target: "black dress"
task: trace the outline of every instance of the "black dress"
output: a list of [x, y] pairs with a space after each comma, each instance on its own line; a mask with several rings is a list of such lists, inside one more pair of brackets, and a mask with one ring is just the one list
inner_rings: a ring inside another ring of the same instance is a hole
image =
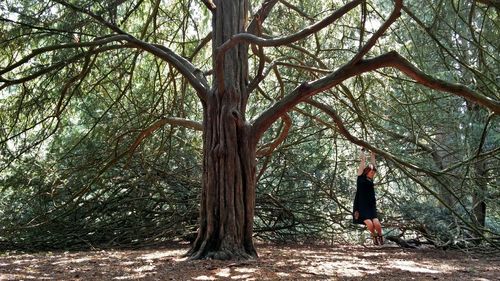
[[[377, 218], [376, 203], [374, 187], [373, 181], [369, 179], [364, 175], [357, 177], [357, 188], [353, 206], [353, 223], [362, 224], [364, 220], [369, 219]], [[357, 220], [354, 214], [356, 210], [359, 212], [359, 216]]]

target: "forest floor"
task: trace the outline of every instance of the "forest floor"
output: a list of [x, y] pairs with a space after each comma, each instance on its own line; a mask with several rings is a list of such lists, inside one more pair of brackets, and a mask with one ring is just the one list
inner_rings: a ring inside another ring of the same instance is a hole
[[257, 260], [245, 261], [223, 261], [207, 260], [189, 261], [182, 257], [189, 245], [175, 244], [152, 249], [79, 251], [73, 252], [47, 252], [31, 253], [5, 252], [0, 254], [0, 280], [178, 280], [397, 280], [500, 280], [500, 257], [454, 250], [444, 251], [431, 248], [404, 249], [392, 244], [382, 246], [340, 245], [329, 246], [321, 245], [279, 245], [257, 244], [257, 250], [260, 256]]

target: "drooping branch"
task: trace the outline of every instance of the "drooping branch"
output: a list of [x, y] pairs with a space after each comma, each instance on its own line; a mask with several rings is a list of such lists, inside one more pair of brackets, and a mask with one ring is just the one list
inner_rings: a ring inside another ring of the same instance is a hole
[[496, 8], [498, 12], [499, 9], [500, 11], [500, 0], [476, 0], [476, 1], [481, 3], [487, 6], [492, 6]]
[[305, 38], [310, 35], [315, 33], [328, 26], [340, 18], [360, 4], [363, 0], [354, 0], [333, 12], [331, 15], [320, 21], [294, 34], [278, 38], [274, 38], [268, 39], [256, 36], [249, 33], [241, 33], [230, 37], [232, 38], [217, 48], [217, 53], [215, 63], [215, 68], [217, 80], [217, 85], [222, 88], [224, 84], [223, 73], [224, 58], [227, 51], [241, 43], [248, 43], [266, 47], [275, 46], [279, 46], [289, 44]]
[[[33, 80], [41, 76], [49, 73], [55, 71], [62, 69], [68, 65], [68, 64], [76, 62], [90, 55], [97, 54], [108, 51], [113, 50], [120, 49], [126, 47], [125, 45], [121, 46], [115, 45], [109, 46], [103, 46], [99, 48], [92, 49], [86, 52], [80, 53], [68, 58], [64, 60], [59, 61], [47, 66], [39, 68], [36, 72], [26, 75], [28, 76], [21, 77], [14, 79], [7, 79], [0, 76], [0, 90], [1, 90], [10, 86], [23, 83], [29, 81]], [[13, 68], [14, 69], [20, 66], [19, 65]], [[29, 62], [29, 58], [28, 60], [23, 63]]]
[[311, 99], [307, 99], [306, 102], [320, 109], [329, 116], [331, 117], [336, 125], [339, 132], [350, 141], [377, 153], [395, 164], [402, 171], [410, 177], [438, 200], [442, 204], [473, 231], [481, 235], [485, 240], [490, 241], [488, 238], [473, 225], [469, 221], [465, 219], [436, 192], [409, 172], [406, 168], [408, 168], [429, 174], [433, 177], [436, 173], [409, 163], [398, 158], [385, 151], [381, 150], [366, 142], [352, 135], [344, 125], [343, 121], [333, 108], [329, 106], [315, 101]]
[[126, 35], [125, 40], [133, 44], [140, 49], [147, 51], [155, 55], [171, 64], [186, 78], [189, 83], [196, 91], [199, 98], [204, 101], [209, 87], [201, 71], [195, 67], [187, 60], [166, 47], [158, 44], [151, 44], [138, 39], [124, 31], [114, 24], [106, 20], [100, 16], [88, 10], [62, 0], [51, 0], [73, 10], [87, 15], [93, 18], [116, 33]]
[[304, 101], [305, 102], [312, 105], [326, 113], [330, 117], [332, 118], [336, 126], [338, 131], [351, 142], [375, 152], [380, 155], [387, 159], [401, 164], [414, 170], [423, 172], [430, 173], [430, 171], [400, 160], [394, 156], [387, 152], [379, 149], [371, 144], [352, 135], [349, 131], [344, 125], [344, 122], [333, 108], [327, 105], [318, 102], [310, 98], [309, 98]]
[[[336, 125], [339, 132], [350, 141], [377, 153], [377, 154], [382, 155], [385, 159], [389, 160], [397, 165], [400, 169], [405, 170], [405, 168], [410, 168], [410, 169], [428, 174], [439, 182], [439, 179], [435, 176], [439, 175], [435, 171], [429, 170], [407, 162], [407, 161], [402, 160], [386, 151], [379, 149], [371, 144], [356, 137], [352, 135], [349, 131], [344, 125], [343, 121], [333, 108], [329, 106], [315, 101], [310, 98], [304, 101], [320, 109], [325, 113], [331, 117]], [[422, 186], [427, 190], [447, 208], [451, 210], [455, 215], [459, 217], [476, 231], [477, 229], [464, 220], [461, 216], [434, 191], [426, 186]], [[443, 185], [447, 191], [451, 193], [456, 199], [463, 206], [460, 199], [450, 190], [448, 186]], [[418, 181], [414, 176], [413, 179]], [[405, 173], [410, 173], [406, 171]]]
[[252, 141], [257, 141], [272, 123], [282, 115], [292, 109], [295, 105], [320, 92], [333, 87], [345, 80], [363, 73], [386, 67], [396, 68], [410, 77], [416, 82], [432, 89], [451, 93], [477, 103], [489, 109], [495, 114], [500, 114], [500, 103], [497, 101], [473, 91], [464, 85], [450, 83], [439, 79], [434, 78], [424, 73], [414, 66], [395, 51], [392, 51], [383, 55], [370, 59], [362, 60], [354, 65], [346, 64], [334, 72], [315, 81], [303, 83], [286, 96], [274, 104], [254, 120], [252, 125], [255, 139]]
[[275, 5], [279, 0], [268, 0], [264, 1], [259, 9], [255, 14], [247, 29], [247, 32], [252, 34], [256, 34], [256, 32], [259, 27], [263, 23], [270, 13]]
[[446, 81], [434, 78], [432, 76], [428, 75], [421, 71], [407, 60], [396, 52], [394, 51], [388, 53], [388, 59], [383, 62], [385, 64], [380, 67], [393, 67], [398, 69], [416, 82], [432, 89], [451, 93], [481, 105], [491, 110], [496, 115], [500, 114], [500, 102], [476, 92], [463, 85], [451, 83]]
[[73, 195], [72, 199], [66, 202], [72, 202], [75, 198], [79, 198], [85, 194], [90, 189], [92, 184], [99, 179], [100, 176], [120, 160], [127, 155], [129, 155], [129, 162], [130, 158], [140, 144], [145, 138], [149, 136], [155, 131], [162, 127], [166, 124], [170, 124], [174, 126], [181, 126], [191, 128], [197, 130], [202, 130], [202, 126], [201, 123], [194, 121], [180, 118], [170, 117], [165, 117], [157, 121], [147, 128], [142, 131], [131, 146], [126, 150], [118, 154], [100, 169], [95, 177], [85, 186], [79, 191]]
[[279, 0], [283, 5], [290, 9], [294, 11], [302, 17], [307, 19], [311, 21], [315, 20], [314, 19], [305, 13], [299, 8], [292, 4], [284, 0]]
[[396, 0], [396, 2], [393, 10], [389, 17], [358, 52], [352, 59], [350, 62], [351, 64], [355, 64], [361, 60], [375, 44], [376, 42], [385, 32], [396, 20], [401, 14], [401, 10], [403, 5], [402, 0]]
[[[91, 53], [103, 52], [110, 49], [127, 48], [134, 47], [148, 52], [167, 62], [176, 68], [187, 80], [196, 91], [200, 99], [204, 100], [209, 87], [203, 73], [187, 60], [173, 51], [166, 47], [158, 44], [151, 44], [138, 39], [130, 35], [121, 34], [102, 38], [89, 42], [63, 44], [39, 48], [34, 50], [28, 55], [17, 62], [1, 70], [0, 69], [0, 81], [5, 83], [0, 89], [13, 84], [17, 84], [31, 80], [51, 71], [66, 66], [68, 62], [75, 61], [84, 57]], [[32, 59], [42, 54], [59, 50], [64, 49], [92, 48], [98, 46], [102, 46], [110, 43], [124, 41], [129, 42], [129, 44], [105, 46], [99, 49], [91, 50], [87, 53], [78, 54], [73, 57], [46, 67], [35, 73], [24, 78], [13, 80], [6, 79], [1, 76], [27, 63]]]
[[180, 126], [193, 129], [195, 130], [202, 131], [203, 129], [202, 123], [186, 119], [173, 117], [165, 117], [158, 120], [150, 126], [142, 131], [138, 136], [134, 142], [127, 151], [129, 155], [129, 161], [137, 148], [142, 142], [145, 138], [149, 136], [155, 131], [167, 124], [174, 126]]
[[257, 157], [260, 157], [268, 155], [272, 153], [276, 147], [282, 143], [288, 135], [290, 129], [292, 125], [292, 121], [290, 117], [286, 114], [285, 114], [280, 118], [282, 118], [284, 125], [284, 126], [280, 133], [278, 137], [270, 143], [263, 145], [257, 152]]
[[93, 18], [99, 22], [113, 31], [119, 34], [128, 34], [125, 32], [116, 25], [106, 20], [102, 17], [88, 10], [73, 4], [60, 0], [51, 0], [68, 8], [77, 12], [85, 14]]
[[58, 45], [48, 46], [32, 50], [30, 54], [18, 61], [0, 70], [0, 76], [15, 69], [28, 62], [32, 59], [39, 55], [49, 52], [65, 49], [73, 49], [89, 47], [94, 47], [99, 46], [118, 41], [126, 40], [128, 36], [124, 35], [115, 35], [103, 38], [88, 42], [76, 43], [71, 43]]
[[[349, 131], [344, 125], [343, 121], [333, 108], [329, 106], [315, 101], [310, 98], [306, 100], [306, 102], [320, 109], [332, 118], [337, 127], [339, 132], [350, 141], [377, 153], [377, 154], [382, 155], [385, 159], [389, 160], [397, 165], [402, 169], [409, 168], [421, 172], [425, 173], [433, 177], [439, 181], [436, 177], [437, 173], [435, 171], [429, 170], [407, 162], [383, 150], [379, 149], [371, 144], [356, 137], [352, 135]], [[450, 205], [447, 204], [437, 193], [430, 189], [428, 191], [436, 197], [444, 206], [453, 211]], [[448, 186], [443, 185], [457, 200], [461, 205], [461, 199], [455, 196]], [[459, 215], [456, 212], [455, 215]]]

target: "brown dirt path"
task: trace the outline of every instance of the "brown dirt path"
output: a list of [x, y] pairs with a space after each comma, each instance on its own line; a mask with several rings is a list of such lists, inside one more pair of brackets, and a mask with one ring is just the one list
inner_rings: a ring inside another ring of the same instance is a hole
[[0, 280], [177, 280], [474, 280], [479, 281], [500, 280], [500, 256], [486, 256], [468, 255], [460, 251], [446, 251], [431, 249], [404, 249], [389, 245], [382, 247], [368, 247], [348, 245], [325, 246], [309, 245], [258, 245], [259, 259], [251, 261], [215, 261], [211, 260], [187, 261], [181, 256], [189, 247], [185, 245], [173, 245], [155, 249], [86, 251], [78, 252], [47, 252], [30, 254], [12, 253], [3, 253], [0, 257]]

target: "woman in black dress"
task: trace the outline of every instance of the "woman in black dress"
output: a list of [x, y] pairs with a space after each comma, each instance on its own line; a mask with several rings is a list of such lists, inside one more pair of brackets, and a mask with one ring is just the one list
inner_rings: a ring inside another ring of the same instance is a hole
[[371, 151], [370, 163], [366, 165], [366, 158], [363, 147], [360, 152], [360, 164], [358, 169], [357, 186], [353, 209], [353, 222], [366, 225], [372, 236], [375, 245], [381, 245], [384, 243], [382, 233], [382, 228], [380, 222], [377, 217], [376, 202], [373, 180], [377, 170], [375, 163], [375, 153]]

